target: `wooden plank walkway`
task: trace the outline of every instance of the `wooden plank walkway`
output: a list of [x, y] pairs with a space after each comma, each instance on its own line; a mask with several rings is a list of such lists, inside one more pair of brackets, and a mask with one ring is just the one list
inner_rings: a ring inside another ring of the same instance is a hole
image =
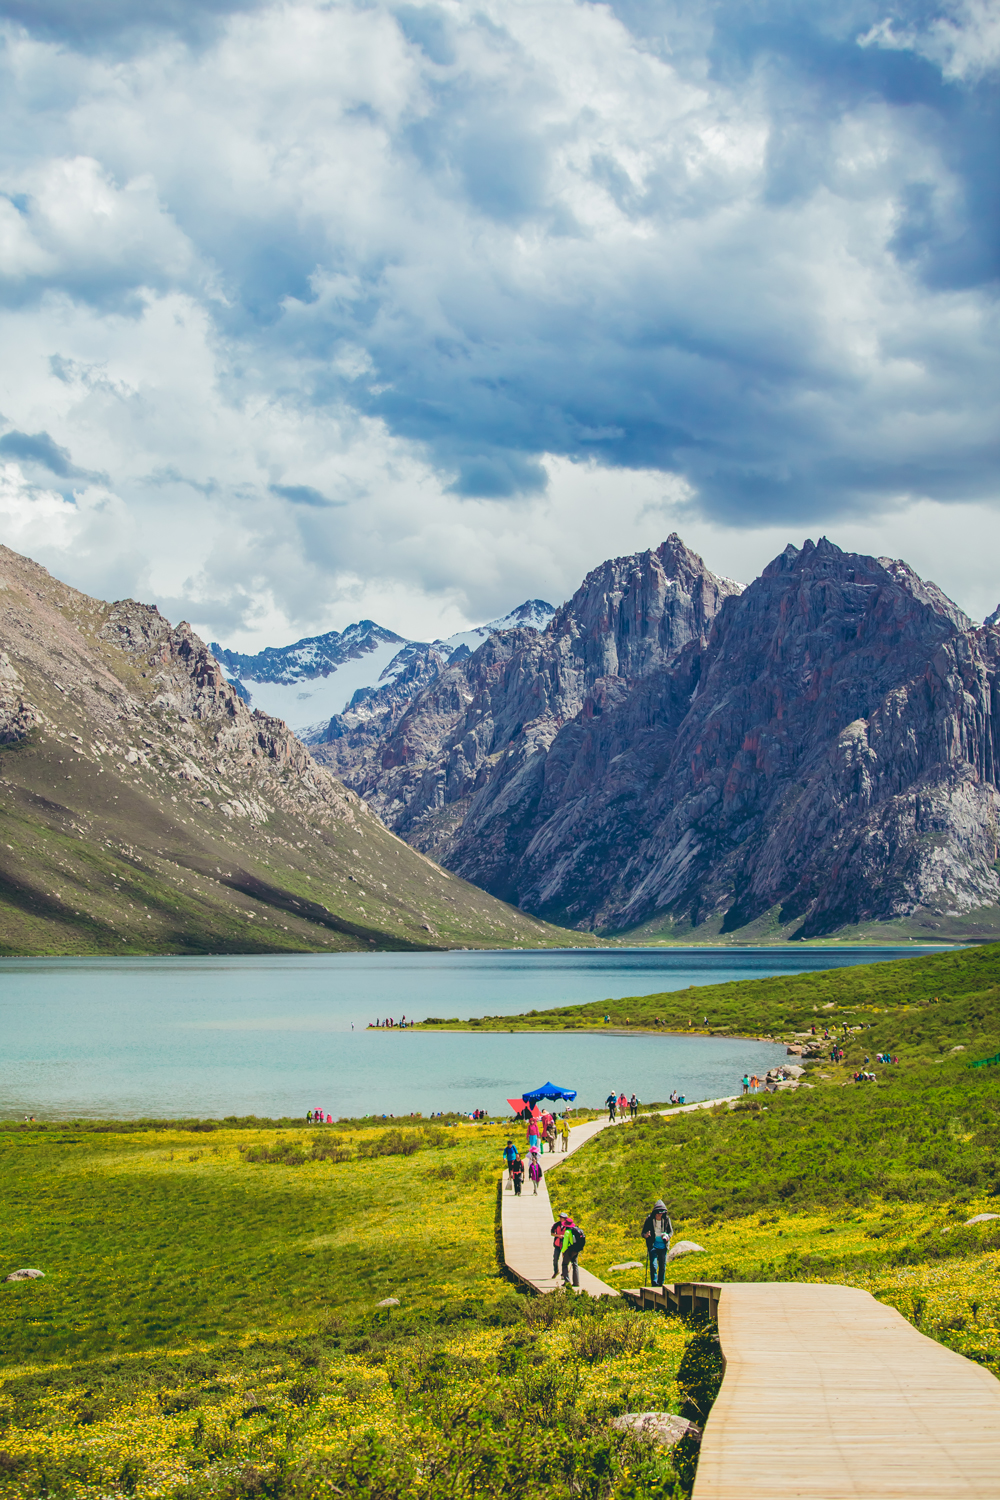
[[848, 1500], [848, 1496], [885, 1500], [956, 1500], [1000, 1496], [1000, 1383], [985, 1369], [920, 1333], [897, 1312], [860, 1290], [840, 1285], [807, 1283], [725, 1284], [718, 1303], [719, 1333], [727, 1368], [704, 1431], [692, 1500], [743, 1500], [751, 1490], [772, 1500]]
[[[571, 1127], [567, 1151], [558, 1150], [540, 1157], [544, 1175], [537, 1196], [532, 1191], [532, 1185], [526, 1179], [519, 1199], [505, 1180], [502, 1191], [501, 1224], [504, 1260], [508, 1268], [524, 1282], [543, 1294], [561, 1286], [561, 1278], [552, 1277], [552, 1252], [551, 1225], [557, 1213], [552, 1209], [546, 1182], [549, 1172], [602, 1130], [609, 1128], [627, 1128], [629, 1121], [621, 1118], [613, 1127], [608, 1119], [599, 1119]], [[608, 1295], [618, 1297], [619, 1293], [580, 1265], [580, 1289], [593, 1296]], [[717, 1099], [672, 1108], [658, 1113], [669, 1115], [713, 1107], [731, 1100]], [[525, 1128], [519, 1124], [521, 1138]], [[573, 1205], [566, 1205], [571, 1213]]]
[[[550, 1171], [609, 1123], [605, 1120], [590, 1122], [571, 1128], [567, 1151], [546, 1155], [540, 1158], [544, 1170], [537, 1196], [532, 1192], [532, 1185], [526, 1178], [519, 1198], [505, 1181], [502, 1191], [501, 1224], [504, 1259], [507, 1267], [520, 1279], [541, 1293], [553, 1291], [562, 1285], [561, 1278], [552, 1276], [552, 1249], [551, 1226], [556, 1214], [552, 1209], [546, 1180]], [[579, 1266], [580, 1290], [592, 1296], [618, 1296], [618, 1292]]]

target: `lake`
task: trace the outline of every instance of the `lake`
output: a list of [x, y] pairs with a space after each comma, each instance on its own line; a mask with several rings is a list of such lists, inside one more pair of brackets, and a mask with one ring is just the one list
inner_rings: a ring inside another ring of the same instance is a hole
[[421, 1033], [365, 1029], [374, 1019], [502, 1015], [576, 1002], [638, 995], [736, 979], [812, 971], [914, 955], [910, 947], [870, 949], [653, 949], [116, 959], [0, 959], [0, 1116], [37, 1118], [299, 1116], [318, 1105], [334, 1116], [506, 1108], [506, 1099], [548, 1080], [579, 1090], [579, 1103], [599, 1104], [613, 1087], [652, 1103], [676, 1089], [690, 1100], [732, 1093], [744, 1071], [763, 1073], [785, 1055], [783, 1046], [746, 1040], [683, 1036]]

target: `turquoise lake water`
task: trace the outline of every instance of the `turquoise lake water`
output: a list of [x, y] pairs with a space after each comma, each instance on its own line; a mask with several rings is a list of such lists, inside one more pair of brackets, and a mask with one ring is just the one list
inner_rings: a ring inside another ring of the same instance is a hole
[[744, 1071], [761, 1073], [785, 1056], [783, 1047], [740, 1039], [559, 1034], [435, 1034], [365, 1029], [374, 1019], [506, 1015], [568, 1003], [645, 994], [741, 978], [819, 970], [912, 955], [912, 948], [814, 950], [761, 948], [410, 954], [304, 955], [273, 957], [0, 960], [0, 1117], [72, 1117], [299, 1116], [317, 1105], [335, 1116], [506, 1108], [506, 1099], [548, 1080], [579, 1090], [579, 1103], [598, 1104], [612, 1088], [651, 1102], [677, 1089], [690, 1100], [732, 1093]]

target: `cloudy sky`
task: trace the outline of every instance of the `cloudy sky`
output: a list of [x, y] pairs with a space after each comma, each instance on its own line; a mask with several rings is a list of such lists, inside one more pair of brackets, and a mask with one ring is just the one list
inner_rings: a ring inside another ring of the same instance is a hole
[[403, 633], [428, 636], [497, 615], [529, 595], [560, 602], [602, 558], [656, 544], [674, 528], [718, 571], [748, 581], [787, 541], [825, 534], [844, 546], [905, 557], [979, 618], [1000, 600], [1000, 496], [997, 484], [997, 0], [618, 0], [446, 0], [428, 5], [367, 0], [0, 0], [0, 539], [92, 594], [142, 597], [229, 645], [252, 650], [369, 616]]

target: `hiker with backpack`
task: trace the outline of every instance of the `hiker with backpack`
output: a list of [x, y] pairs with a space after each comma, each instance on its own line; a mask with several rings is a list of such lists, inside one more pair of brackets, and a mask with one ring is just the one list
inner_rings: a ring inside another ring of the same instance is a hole
[[553, 1278], [558, 1277], [564, 1235], [566, 1227], [570, 1221], [570, 1215], [565, 1211], [560, 1211], [559, 1216], [552, 1226], [550, 1232], [553, 1238], [553, 1268], [552, 1272]]
[[644, 1222], [641, 1233], [646, 1242], [652, 1286], [662, 1286], [664, 1282], [666, 1261], [673, 1230], [673, 1227], [663, 1199], [658, 1199]]
[[563, 1284], [579, 1287], [579, 1271], [577, 1259], [585, 1245], [586, 1239], [584, 1231], [569, 1217], [564, 1229], [561, 1267]]

